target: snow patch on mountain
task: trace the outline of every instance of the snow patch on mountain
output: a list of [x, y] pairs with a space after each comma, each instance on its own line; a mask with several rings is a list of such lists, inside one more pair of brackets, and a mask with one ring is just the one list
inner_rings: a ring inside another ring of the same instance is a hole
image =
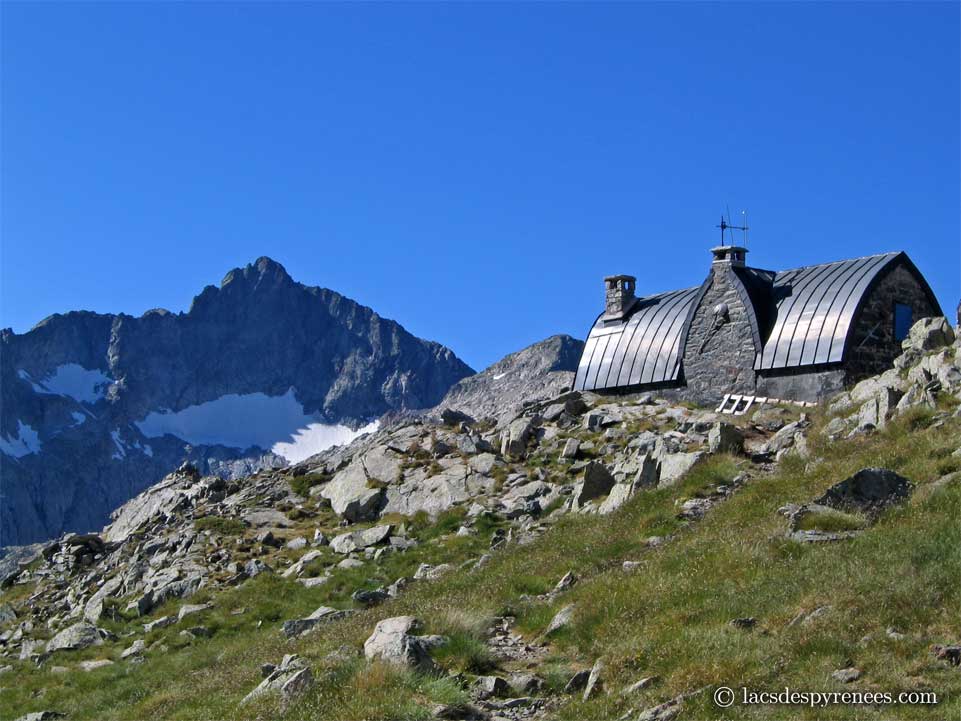
[[17, 374], [21, 379], [30, 383], [34, 391], [41, 394], [66, 396], [82, 403], [93, 404], [104, 397], [106, 389], [113, 381], [101, 371], [96, 369], [86, 369], [75, 363], [69, 363], [57, 367], [50, 375], [36, 382], [26, 370], [20, 369]]
[[18, 420], [18, 431], [16, 436], [9, 438], [0, 434], [0, 451], [9, 456], [16, 458], [20, 458], [30, 454], [39, 452], [42, 445], [37, 432], [30, 426]]
[[218, 445], [240, 449], [255, 447], [268, 449], [292, 462], [297, 462], [334, 445], [346, 444], [359, 435], [377, 429], [376, 422], [355, 431], [346, 425], [321, 423], [315, 416], [305, 413], [302, 405], [296, 400], [294, 388], [290, 388], [283, 396], [269, 396], [260, 392], [248, 394], [228, 394], [207, 402], [190, 406], [176, 412], [165, 410], [150, 413], [142, 420], [134, 423], [145, 437], [154, 438], [169, 434], [194, 445]]
[[296, 431], [291, 442], [277, 442], [271, 448], [272, 452], [285, 458], [292, 463], [296, 463], [331, 447], [337, 445], [347, 445], [358, 436], [377, 431], [380, 425], [379, 421], [375, 421], [357, 430], [341, 425], [331, 425], [319, 423], [311, 423], [306, 427]]

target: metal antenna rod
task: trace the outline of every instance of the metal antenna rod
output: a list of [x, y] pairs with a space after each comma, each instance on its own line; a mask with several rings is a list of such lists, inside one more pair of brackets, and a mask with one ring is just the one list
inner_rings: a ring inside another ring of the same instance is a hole
[[724, 215], [722, 213], [720, 224], [715, 227], [720, 228], [721, 234], [721, 246], [724, 246], [724, 234], [727, 229], [738, 230], [742, 230], [745, 234], [745, 243], [746, 241], [746, 233], [748, 229], [747, 225], [741, 226], [734, 226], [729, 224], [725, 219]]

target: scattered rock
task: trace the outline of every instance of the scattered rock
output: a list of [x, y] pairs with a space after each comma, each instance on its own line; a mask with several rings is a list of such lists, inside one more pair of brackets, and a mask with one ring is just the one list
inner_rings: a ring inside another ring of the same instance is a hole
[[565, 686], [564, 693], [569, 694], [573, 694], [582, 691], [586, 686], [591, 675], [591, 669], [583, 669], [574, 674]]
[[434, 664], [429, 654], [430, 649], [444, 642], [442, 637], [415, 636], [411, 633], [419, 627], [420, 622], [412, 616], [400, 616], [382, 620], [376, 626], [373, 633], [364, 644], [365, 657], [369, 660], [381, 660], [388, 663], [407, 666], [427, 671], [434, 669]]
[[572, 604], [565, 606], [559, 610], [550, 623], [543, 635], [549, 636], [557, 631], [566, 627], [572, 622], [575, 606]]
[[366, 607], [371, 607], [382, 603], [390, 598], [391, 594], [385, 589], [379, 588], [372, 590], [359, 590], [354, 592], [351, 597], [356, 603]]
[[571, 571], [569, 571], [560, 579], [553, 589], [548, 595], [555, 596], [570, 590], [577, 582], [577, 576]]
[[679, 715], [681, 709], [680, 702], [676, 699], [672, 699], [657, 706], [642, 711], [637, 717], [636, 721], [671, 721]]
[[154, 630], [170, 626], [177, 622], [176, 618], [172, 616], [163, 616], [143, 625], [145, 633], [149, 633]]
[[645, 677], [625, 688], [621, 693], [626, 696], [648, 688], [660, 680], [660, 676], [654, 675], [655, 676]]
[[268, 692], [279, 692], [283, 703], [286, 705], [313, 687], [314, 681], [312, 673], [303, 660], [295, 655], [287, 655], [278, 666], [274, 667], [258, 686], [240, 701], [242, 705]]
[[711, 428], [708, 434], [708, 445], [710, 453], [731, 453], [736, 454], [742, 452], [744, 444], [744, 439], [741, 430], [735, 425], [721, 421], [717, 421]]
[[527, 444], [531, 436], [534, 426], [531, 418], [521, 417], [513, 420], [509, 425], [502, 437], [501, 455], [508, 455], [517, 458], [522, 458], [526, 456], [527, 450]]
[[244, 566], [244, 571], [248, 577], [252, 578], [263, 573], [272, 573], [274, 569], [258, 559], [250, 559]]
[[449, 426], [460, 426], [461, 424], [472, 425], [476, 422], [470, 415], [461, 411], [450, 408], [444, 408], [439, 415], [442, 423]]
[[178, 635], [189, 640], [194, 640], [197, 638], [209, 638], [213, 635], [211, 630], [207, 627], [203, 626], [196, 626], [181, 631]]
[[288, 639], [295, 638], [303, 634], [319, 625], [325, 624], [343, 618], [350, 613], [347, 611], [342, 611], [325, 606], [321, 606], [307, 617], [302, 619], [289, 620], [283, 623], [282, 628], [282, 632]]
[[413, 577], [416, 580], [434, 580], [440, 577], [452, 569], [451, 564], [441, 564], [434, 566], [430, 564], [423, 563], [418, 568]]
[[80, 669], [86, 672], [89, 672], [104, 667], [113, 665], [114, 661], [107, 659], [97, 659], [95, 660], [89, 660], [81, 661], [79, 664]]
[[572, 459], [576, 458], [581, 443], [575, 438], [568, 438], [565, 443], [560, 455], [565, 459]]
[[797, 615], [788, 623], [788, 627], [792, 627], [798, 625], [808, 625], [821, 618], [831, 612], [832, 608], [830, 605], [822, 605], [809, 612], [803, 611]]
[[491, 717], [484, 712], [468, 704], [437, 704], [431, 710], [432, 718], [453, 721], [488, 721]]
[[604, 669], [604, 665], [602, 659], [597, 659], [591, 670], [583, 693], [582, 700], [586, 701], [595, 695], [603, 691], [603, 682], [601, 677]]
[[850, 683], [856, 681], [860, 678], [862, 673], [861, 670], [854, 667], [850, 667], [842, 669], [834, 671], [831, 675], [833, 679], [842, 683]]
[[937, 659], [945, 661], [955, 666], [961, 665], [961, 645], [933, 645], [932, 652]]
[[144, 640], [138, 639], [130, 646], [121, 653], [121, 659], [125, 659], [134, 656], [138, 656], [142, 654], [146, 647]]
[[478, 699], [486, 699], [494, 697], [506, 697], [510, 695], [511, 691], [511, 687], [503, 678], [496, 676], [480, 676], [475, 681], [474, 688]]
[[865, 468], [831, 487], [813, 503], [841, 510], [850, 510], [862, 512], [876, 512], [891, 504], [907, 499], [915, 487], [910, 481], [891, 470], [882, 468]]
[[212, 608], [212, 604], [186, 604], [181, 607], [178, 613], [178, 621], [183, 620], [186, 616], [208, 610]]

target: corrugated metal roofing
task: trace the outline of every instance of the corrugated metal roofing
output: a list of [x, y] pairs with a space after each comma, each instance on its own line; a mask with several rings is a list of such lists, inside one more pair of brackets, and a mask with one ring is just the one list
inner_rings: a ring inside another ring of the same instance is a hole
[[641, 298], [635, 305], [632, 314], [625, 320], [605, 322], [599, 318], [589, 334], [576, 375], [574, 388], [578, 390], [590, 390], [676, 381], [679, 375], [681, 359], [683, 354], [682, 335], [688, 313], [700, 288], [696, 287]]
[[762, 350], [755, 362], [755, 370], [780, 369], [842, 361], [846, 337], [854, 315], [865, 292], [873, 280], [883, 268], [897, 257], [899, 253], [884, 254], [805, 267], [777, 273], [774, 279], [772, 296], [776, 304], [776, 311], [773, 325]]

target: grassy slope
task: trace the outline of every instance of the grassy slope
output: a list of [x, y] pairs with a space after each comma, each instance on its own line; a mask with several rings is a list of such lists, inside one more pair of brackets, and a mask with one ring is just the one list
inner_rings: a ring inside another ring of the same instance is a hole
[[[282, 717], [294, 719], [399, 719], [427, 717], [430, 704], [464, 698], [455, 683], [362, 663], [355, 654], [378, 618], [412, 612], [426, 622], [427, 631], [450, 634], [455, 643], [440, 659], [447, 667], [479, 672], [491, 664], [479, 639], [486, 618], [503, 613], [517, 614], [520, 630], [535, 638], [563, 604], [576, 603], [574, 625], [553, 640], [547, 664], [538, 671], [556, 687], [600, 655], [607, 661], [606, 684], [614, 693], [583, 703], [575, 699], [558, 713], [563, 719], [611, 719], [705, 685], [747, 686], [759, 690], [899, 690], [923, 688], [938, 691], [944, 702], [937, 708], [893, 706], [880, 709], [837, 706], [819, 710], [764, 706], [715, 709], [707, 693], [687, 701], [684, 718], [846, 719], [961, 718], [961, 673], [930, 655], [931, 643], [957, 642], [961, 633], [961, 487], [957, 482], [934, 488], [932, 482], [961, 465], [951, 454], [959, 445], [961, 426], [956, 418], [937, 428], [925, 428], [929, 416], [921, 413], [899, 421], [875, 436], [825, 445], [812, 434], [813, 451], [828, 460], [807, 466], [797, 457], [784, 461], [775, 475], [759, 477], [689, 528], [675, 519], [677, 502], [731, 477], [749, 464], [735, 458], [715, 457], [695, 468], [679, 486], [641, 494], [612, 516], [567, 518], [530, 546], [512, 546], [478, 572], [452, 574], [439, 582], [414, 584], [402, 598], [290, 643], [278, 633], [279, 620], [297, 617], [332, 599], [345, 606], [343, 594], [331, 588], [305, 589], [295, 583], [262, 576], [214, 599], [214, 610], [152, 635], [175, 647], [180, 629], [201, 622], [217, 631], [211, 640], [198, 642], [189, 653], [151, 651], [142, 667], [122, 663], [90, 673], [51, 674], [48, 667], [88, 657], [116, 657], [129, 640], [109, 647], [55, 656], [43, 671], [18, 666], [16, 688], [3, 676], [4, 718], [43, 707], [71, 712], [70, 719], [225, 719], [281, 716], [273, 699], [238, 708], [237, 702], [259, 682], [259, 665], [295, 651], [311, 660], [318, 687]], [[782, 538], [786, 523], [775, 511], [786, 502], [807, 502], [833, 483], [868, 464], [893, 468], [920, 484], [912, 502], [884, 514], [879, 523], [851, 542], [800, 546]], [[451, 540], [390, 558], [382, 574], [388, 581], [422, 561], [477, 556], [486, 538]], [[573, 590], [552, 604], [524, 599], [547, 590], [570, 569], [583, 578]], [[844, 686], [830, 679], [831, 671], [854, 663], [865, 672], [860, 681]], [[655, 674], [662, 680], [630, 699], [615, 693], [632, 681]], [[826, 604], [832, 610], [811, 625], [786, 626], [792, 617]], [[743, 615], [759, 619], [754, 632], [737, 631], [727, 622]], [[645, 537], [675, 533], [675, 540], [655, 551], [645, 548]], [[641, 560], [644, 566], [628, 574], [620, 569], [623, 560]], [[890, 625], [908, 635], [898, 642], [885, 637]], [[229, 614], [236, 606], [249, 609], [241, 616]], [[351, 653], [329, 655], [346, 645]]]

